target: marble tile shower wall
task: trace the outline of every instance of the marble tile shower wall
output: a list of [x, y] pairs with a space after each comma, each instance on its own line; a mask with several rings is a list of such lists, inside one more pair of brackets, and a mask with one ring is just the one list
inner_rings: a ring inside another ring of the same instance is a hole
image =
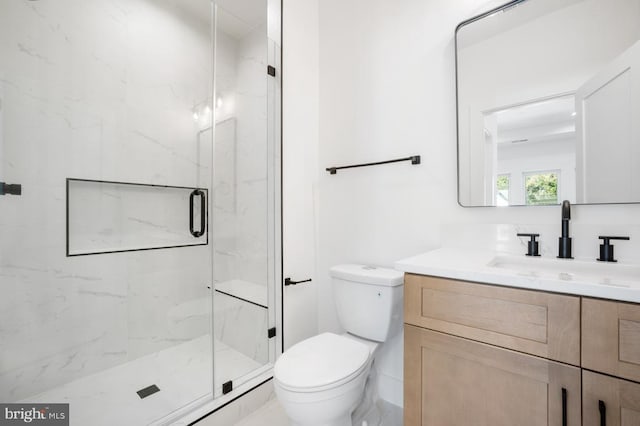
[[266, 25], [253, 30], [240, 42], [237, 69], [238, 75], [237, 98], [239, 124], [238, 129], [238, 174], [237, 201], [238, 205], [236, 234], [238, 251], [237, 278], [265, 286], [266, 291], [268, 253], [267, 230], [268, 191], [267, 182], [268, 169], [267, 142], [267, 50]]
[[[216, 82], [217, 98], [214, 161], [213, 239], [214, 243], [214, 281], [218, 283], [234, 280], [264, 286], [265, 298], [267, 290], [267, 193], [268, 189], [267, 134], [266, 27], [260, 26], [239, 37], [232, 37], [224, 33], [222, 28], [218, 29], [216, 45]], [[266, 348], [267, 313], [266, 309], [216, 293], [214, 325], [215, 337], [235, 349], [261, 363], [268, 359]]]
[[[266, 27], [258, 27], [239, 40], [223, 35], [217, 38], [217, 95], [222, 104], [217, 110], [215, 161], [215, 191], [217, 199], [214, 206], [214, 217], [216, 264], [215, 280], [220, 281], [239, 279], [266, 286], [267, 270], [267, 232], [266, 228], [267, 208], [267, 93], [266, 70], [267, 64]], [[234, 133], [235, 143], [228, 142]]]
[[214, 253], [214, 278], [215, 282], [231, 280], [236, 277], [237, 240], [236, 235], [237, 222], [236, 217], [237, 213], [238, 157], [238, 121], [236, 104], [237, 76], [236, 67], [238, 48], [238, 41], [221, 31], [217, 31], [216, 38], [216, 96], [223, 103], [216, 107], [215, 142], [213, 157], [214, 164], [213, 171], [214, 184], [213, 189], [212, 221], [211, 225]]
[[210, 246], [69, 258], [65, 257], [65, 178], [70, 177], [188, 186], [196, 185], [199, 163], [193, 108], [208, 101], [210, 86], [210, 39], [208, 26], [184, 16], [173, 0], [90, 0], [34, 1], [13, 0], [0, 2], [0, 84], [2, 124], [2, 179], [23, 184], [23, 197], [3, 197], [0, 219], [0, 348], [0, 400], [11, 402], [203, 334], [211, 330], [205, 316], [171, 316], [176, 306], [204, 297], [210, 274]]
[[268, 325], [268, 312], [265, 308], [216, 292], [214, 303], [214, 334], [216, 338], [231, 348], [263, 365], [267, 363], [269, 358], [267, 333]]

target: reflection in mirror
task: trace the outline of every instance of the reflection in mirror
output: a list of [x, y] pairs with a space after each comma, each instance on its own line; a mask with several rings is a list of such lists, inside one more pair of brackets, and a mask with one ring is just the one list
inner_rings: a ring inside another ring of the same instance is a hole
[[491, 193], [495, 196], [495, 205], [532, 205], [555, 204], [564, 199], [575, 200], [575, 159], [576, 155], [575, 132], [575, 104], [573, 94], [488, 112], [484, 114], [484, 124], [485, 146], [495, 144], [496, 157], [494, 166], [490, 163], [485, 164], [485, 170], [489, 172], [486, 179], [495, 187]]
[[640, 202], [640, 126], [633, 120], [640, 112], [640, 0], [525, 0], [510, 3], [499, 10], [461, 24], [456, 33], [458, 108], [458, 179], [459, 203], [464, 206], [492, 206], [557, 204], [566, 198], [573, 203], [617, 203]]

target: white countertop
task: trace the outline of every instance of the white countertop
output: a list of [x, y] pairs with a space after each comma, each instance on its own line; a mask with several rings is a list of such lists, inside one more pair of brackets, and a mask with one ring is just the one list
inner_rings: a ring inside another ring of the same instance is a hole
[[530, 257], [482, 250], [447, 248], [442, 248], [395, 262], [395, 268], [404, 272], [521, 288], [640, 303], [640, 265], [631, 264], [598, 262], [594, 259], [560, 259], [544, 257]]

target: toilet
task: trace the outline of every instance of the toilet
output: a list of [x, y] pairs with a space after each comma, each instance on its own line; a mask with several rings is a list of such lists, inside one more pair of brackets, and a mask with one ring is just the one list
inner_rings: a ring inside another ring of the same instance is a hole
[[380, 344], [400, 331], [402, 322], [403, 273], [394, 270], [363, 265], [349, 264], [335, 266], [330, 269], [333, 284], [334, 300], [341, 325], [346, 330], [346, 334], [323, 333], [295, 344], [281, 355], [274, 366], [274, 388], [277, 397], [294, 426], [352, 426], [351, 415], [363, 398], [365, 385], [375, 355]]

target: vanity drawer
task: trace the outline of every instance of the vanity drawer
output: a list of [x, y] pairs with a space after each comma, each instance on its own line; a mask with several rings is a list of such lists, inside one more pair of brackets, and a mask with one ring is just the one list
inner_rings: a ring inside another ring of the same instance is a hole
[[551, 359], [575, 365], [580, 365], [580, 297], [480, 284], [412, 274], [405, 274], [405, 322], [414, 325]]
[[583, 298], [582, 307], [582, 367], [640, 382], [640, 305], [634, 304]]

